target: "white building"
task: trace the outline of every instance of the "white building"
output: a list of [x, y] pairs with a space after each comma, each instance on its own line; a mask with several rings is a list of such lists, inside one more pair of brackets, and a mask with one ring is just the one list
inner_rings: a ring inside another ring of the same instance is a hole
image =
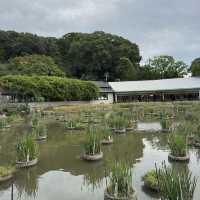
[[109, 84], [113, 92], [113, 98], [114, 102], [120, 102], [143, 101], [164, 101], [187, 100], [199, 100], [200, 82], [200, 77], [192, 77], [188, 78], [178, 78], [168, 79], [156, 80], [134, 81], [111, 82], [109, 82]]

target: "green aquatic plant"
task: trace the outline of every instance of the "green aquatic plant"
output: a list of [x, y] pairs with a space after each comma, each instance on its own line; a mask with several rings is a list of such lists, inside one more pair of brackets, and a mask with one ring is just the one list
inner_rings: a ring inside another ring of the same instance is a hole
[[167, 119], [163, 118], [161, 120], [161, 125], [163, 130], [169, 130], [168, 121]]
[[85, 126], [83, 123], [81, 123], [79, 118], [73, 118], [69, 119], [66, 123], [65, 121], [65, 128], [68, 129], [82, 129], [86, 128], [86, 124]]
[[34, 136], [38, 137], [42, 137], [47, 136], [47, 129], [45, 125], [43, 124], [39, 124], [35, 127], [34, 128], [32, 132]]
[[8, 123], [6, 119], [7, 118], [0, 118], [0, 129], [2, 129], [6, 127]]
[[26, 162], [36, 159], [38, 155], [38, 146], [32, 136], [28, 135], [29, 136], [26, 136], [20, 140], [16, 146], [17, 156], [17, 161], [22, 161]]
[[157, 177], [156, 170], [152, 170], [148, 171], [142, 178], [143, 183], [144, 181], [144, 186], [151, 189], [155, 191], [158, 191], [159, 190]]
[[39, 118], [41, 117], [37, 116], [39, 115], [35, 113], [32, 115], [31, 122], [31, 126], [34, 127], [38, 126], [39, 122]]
[[170, 149], [171, 155], [178, 157], [185, 157], [187, 154], [187, 140], [185, 136], [185, 135], [178, 134], [176, 133], [172, 133], [174, 134], [170, 134], [168, 138], [169, 147]]
[[109, 126], [116, 129], [122, 129], [127, 128], [129, 123], [127, 119], [120, 115], [113, 115], [115, 116], [111, 116], [108, 121]]
[[108, 176], [107, 187], [107, 191], [108, 193], [116, 198], [119, 198], [128, 197], [134, 192], [132, 186], [132, 170], [126, 162], [122, 162], [122, 161], [120, 162], [114, 162], [116, 163], [112, 166], [110, 175]]
[[110, 128], [105, 124], [103, 126], [98, 128], [98, 131], [102, 138], [103, 139], [108, 140], [106, 139], [112, 138], [112, 132]]
[[0, 178], [3, 177], [9, 176], [10, 175], [14, 173], [15, 171], [15, 167], [11, 166], [0, 166]]
[[101, 153], [101, 137], [99, 133], [98, 135], [96, 128], [92, 127], [89, 127], [87, 131], [85, 140], [84, 145], [84, 153], [87, 155], [93, 155]]
[[22, 121], [23, 119], [20, 114], [13, 114], [9, 116], [8, 117], [7, 119], [8, 123], [17, 123]]
[[165, 163], [162, 163], [162, 167], [158, 169], [156, 165], [156, 173], [158, 182], [159, 190], [159, 191], [161, 195], [161, 200], [192, 200], [196, 186], [197, 181], [196, 177], [192, 177], [192, 175], [191, 173], [187, 171], [183, 173], [178, 172], [175, 170], [171, 168], [168, 168]]

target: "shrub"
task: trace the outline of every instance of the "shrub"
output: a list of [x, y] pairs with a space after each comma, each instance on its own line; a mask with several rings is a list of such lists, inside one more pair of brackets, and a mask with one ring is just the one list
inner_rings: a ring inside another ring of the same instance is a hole
[[99, 89], [94, 83], [87, 81], [57, 77], [41, 76], [5, 76], [0, 78], [0, 86], [5, 90], [7, 90], [14, 94], [19, 101], [24, 101], [28, 102], [35, 101], [62, 101], [67, 100], [65, 101], [84, 100], [90, 100], [97, 99], [99, 93]]
[[35, 54], [33, 55], [21, 56], [11, 59], [9, 64], [8, 67], [10, 73], [8, 74], [21, 75], [37, 75], [42, 76], [40, 75], [53, 76], [65, 76], [65, 74], [60, 67], [56, 65], [53, 59], [54, 58], [48, 57], [50, 56], [40, 55]]

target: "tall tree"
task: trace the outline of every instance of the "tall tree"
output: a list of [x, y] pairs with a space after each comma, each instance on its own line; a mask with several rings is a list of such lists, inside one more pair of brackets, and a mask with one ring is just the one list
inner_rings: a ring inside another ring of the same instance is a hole
[[190, 67], [190, 71], [192, 72], [192, 76], [200, 76], [200, 58], [196, 58], [196, 59], [192, 61], [192, 63]]
[[174, 78], [182, 77], [187, 74], [187, 70], [188, 66], [182, 61], [179, 61], [175, 60], [172, 56], [164, 55], [160, 55], [162, 56], [157, 56], [152, 59], [149, 59], [146, 65], [147, 68], [148, 66], [151, 72], [152, 72], [154, 80], [155, 79]]
[[137, 68], [139, 65], [141, 58], [137, 44], [130, 42], [130, 41], [119, 36], [106, 33], [102, 32], [86, 33], [69, 33], [65, 35], [61, 38], [43, 37], [28, 33], [19, 33], [12, 31], [0, 31], [0, 62], [5, 63], [9, 61], [10, 59], [21, 56], [34, 55], [32, 54], [44, 55], [52, 57], [57, 64], [64, 67], [66, 73], [74, 77], [84, 79], [101, 80], [105, 80], [105, 73], [109, 74], [108, 80], [114, 80], [121, 77], [118, 76], [118, 68], [121, 61], [119, 60], [123, 57], [129, 59], [133, 66]]
[[22, 56], [16, 57], [10, 60], [10, 62], [8, 66], [8, 71], [9, 69], [10, 74], [19, 75], [30, 75], [51, 76], [64, 76], [65, 74], [61, 69], [61, 68], [57, 66], [52, 58], [48, 56], [42, 55], [31, 55], [27, 56]]
[[117, 68], [117, 76], [121, 81], [136, 80], [137, 78], [137, 70], [136, 68], [130, 60], [131, 59], [125, 58], [127, 57], [124, 57], [120, 58], [119, 64]]
[[95, 32], [90, 34], [78, 33], [71, 33], [67, 34], [59, 41], [61, 53], [66, 67], [66, 70], [71, 72], [73, 76], [80, 78], [86, 77], [90, 77], [90, 79], [99, 80], [104, 80], [105, 73], [109, 73], [109, 80], [115, 80], [118, 76], [118, 67], [120, 63], [120, 58], [124, 57], [130, 60], [130, 61], [134, 66], [138, 66], [141, 59], [141, 57], [139, 53], [139, 49], [137, 45], [121, 37], [114, 35], [109, 34], [102, 32]]

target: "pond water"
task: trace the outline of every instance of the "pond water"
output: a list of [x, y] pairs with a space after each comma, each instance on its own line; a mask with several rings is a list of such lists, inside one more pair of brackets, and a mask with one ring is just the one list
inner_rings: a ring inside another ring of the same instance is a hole
[[[168, 160], [167, 135], [164, 133], [140, 132], [131, 132], [126, 135], [114, 135], [114, 144], [110, 146], [103, 146], [104, 158], [102, 161], [92, 163], [81, 160], [80, 157], [82, 150], [82, 145], [84, 138], [84, 132], [76, 132], [66, 131], [62, 123], [49, 120], [45, 122], [48, 126], [48, 140], [39, 144], [40, 149], [39, 162], [37, 166], [29, 169], [19, 170], [16, 174], [14, 182], [14, 200], [63, 200], [80, 200], [84, 199], [91, 200], [103, 200], [104, 189], [106, 188], [105, 170], [108, 169], [112, 162], [117, 159], [121, 160], [125, 159], [129, 161], [133, 168], [133, 184], [137, 191], [138, 195], [138, 200], [156, 200], [160, 198], [156, 195], [142, 188], [143, 184], [141, 178], [147, 170], [154, 169], [156, 162], [159, 166], [165, 160], [167, 164], [172, 165], [180, 170], [188, 169], [192, 171], [193, 175], [200, 176], [200, 154], [199, 150], [190, 149], [190, 160], [189, 164], [177, 163], [169, 164]], [[30, 129], [28, 124], [16, 126], [5, 132], [0, 132], [0, 165], [15, 161], [15, 145], [17, 140]], [[0, 200], [7, 200], [11, 199], [11, 183], [0, 184]], [[195, 191], [195, 200], [199, 200], [200, 188], [200, 178]], [[140, 124], [139, 127], [144, 126]], [[157, 124], [154, 126], [157, 128]]]
[[140, 131], [161, 131], [162, 129], [162, 127], [160, 123], [158, 122], [138, 122], [137, 125], [137, 130]]

